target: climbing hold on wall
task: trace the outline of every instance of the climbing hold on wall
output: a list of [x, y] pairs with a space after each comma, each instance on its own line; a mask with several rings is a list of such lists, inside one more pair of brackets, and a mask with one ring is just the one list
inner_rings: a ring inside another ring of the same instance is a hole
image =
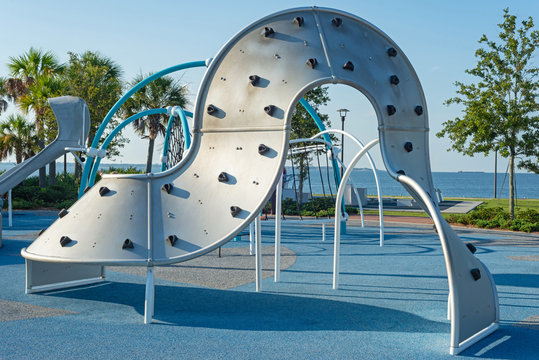
[[263, 36], [266, 37], [268, 37], [274, 34], [275, 33], [273, 29], [270, 27], [265, 27], [263, 32]]
[[415, 112], [418, 116], [423, 114], [423, 110], [422, 106], [418, 105], [419, 106], [416, 106], [414, 110]]
[[64, 208], [58, 213], [59, 218], [62, 218], [70, 212]]
[[478, 250], [477, 249], [474, 245], [470, 243], [467, 243], [465, 244], [472, 254], [476, 254], [474, 253]]
[[230, 210], [232, 217], [236, 217], [242, 210], [240, 207], [236, 206], [232, 206], [231, 205]]
[[387, 54], [391, 57], [396, 57], [397, 55], [397, 50], [392, 47], [387, 49]]
[[173, 188], [173, 184], [167, 183], [168, 184], [164, 184], [161, 189], [166, 192], [168, 193], [166, 194], [170, 194], [170, 192], [171, 192]]
[[127, 239], [126, 238], [122, 244], [122, 249], [130, 249], [134, 248], [134, 245], [132, 241], [128, 238]]
[[351, 61], [347, 61], [343, 66], [343, 69], [347, 70], [352, 71], [354, 70], [354, 66], [352, 62]]
[[303, 26], [304, 22], [304, 18], [300, 16], [294, 18], [294, 23], [298, 26], [300, 27]]
[[213, 105], [211, 104], [207, 106], [207, 113], [211, 115], [212, 114], [216, 112], [217, 112], [217, 108]]
[[218, 176], [218, 181], [221, 182], [228, 182], [229, 180], [229, 179], [226, 173], [225, 172], [221, 172]]
[[413, 150], [413, 144], [410, 142], [406, 142], [404, 145], [404, 149], [408, 152], [414, 151]]
[[306, 64], [312, 69], [314, 69], [317, 65], [318, 63], [316, 58], [311, 58], [307, 60]]
[[65, 246], [73, 240], [71, 239], [67, 236], [62, 236], [60, 240], [60, 244], [63, 248]]
[[331, 20], [333, 21], [331, 21], [334, 26], [339, 27], [342, 25], [342, 19], [337, 17], [336, 17]]
[[479, 269], [477, 268], [475, 268], [470, 271], [472, 276], [475, 281], [477, 281], [481, 278], [481, 274]]
[[99, 192], [100, 196], [103, 196], [110, 192], [110, 189], [107, 187], [100, 187]]
[[249, 75], [249, 80], [251, 85], [256, 86], [258, 83], [260, 79], [260, 77], [256, 75], [251, 75], [250, 77]]
[[270, 150], [270, 148], [263, 144], [260, 144], [258, 147], [258, 153], [262, 155], [266, 153]]
[[175, 235], [169, 235], [167, 238], [167, 239], [171, 246], [174, 246], [178, 239], [179, 238]]
[[393, 75], [391, 75], [390, 78], [390, 83], [393, 85], [398, 85], [400, 81], [398, 77], [399, 76]]
[[387, 112], [389, 116], [394, 115], [396, 113], [396, 109], [395, 106], [391, 105], [387, 105]]
[[268, 115], [272, 116], [275, 109], [275, 106], [273, 105], [269, 105], [265, 107], [264, 106], [264, 110]]

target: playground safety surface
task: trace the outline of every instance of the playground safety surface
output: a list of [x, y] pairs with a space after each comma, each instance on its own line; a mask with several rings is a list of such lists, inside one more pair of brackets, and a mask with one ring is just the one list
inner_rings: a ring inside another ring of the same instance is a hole
[[[446, 319], [448, 288], [440, 242], [431, 224], [407, 222], [403, 219], [386, 218], [386, 245], [380, 249], [376, 219], [367, 218], [367, 228], [361, 228], [356, 218], [348, 222], [346, 235], [342, 237], [340, 290], [332, 290], [332, 228], [328, 227], [326, 241], [322, 242], [320, 227], [283, 224], [282, 242], [283, 250], [281, 282], [274, 284], [272, 251], [273, 222], [263, 222], [263, 271], [262, 292], [256, 294], [254, 282], [254, 257], [248, 255], [248, 239], [230, 242], [223, 248], [221, 258], [215, 252], [191, 261], [156, 270], [155, 324], [143, 325], [145, 276], [135, 268], [108, 268], [106, 283], [29, 295], [24, 294], [25, 270], [20, 251], [36, 237], [39, 230], [49, 225], [56, 217], [55, 212], [17, 212], [13, 219], [13, 227], [7, 228], [7, 216], [3, 217], [3, 247], [0, 252], [0, 359], [85, 358], [271, 359], [449, 359], [450, 324]], [[539, 352], [539, 235], [454, 227], [464, 241], [471, 242], [479, 249], [476, 254], [490, 269], [498, 288], [501, 322], [500, 330], [461, 353], [460, 357], [488, 359], [534, 359]]]

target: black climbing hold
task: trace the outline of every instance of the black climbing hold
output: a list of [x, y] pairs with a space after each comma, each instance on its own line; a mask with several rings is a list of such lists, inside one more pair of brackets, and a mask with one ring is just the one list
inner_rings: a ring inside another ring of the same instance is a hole
[[275, 109], [275, 106], [273, 105], [269, 105], [265, 107], [264, 106], [264, 110], [268, 115], [272, 116]]
[[408, 152], [414, 151], [413, 150], [413, 144], [410, 142], [406, 142], [404, 145], [404, 149]]
[[336, 17], [331, 20], [333, 21], [331, 21], [334, 26], [339, 27], [342, 25], [342, 19], [337, 17]]
[[45, 229], [41, 229], [38, 234], [38, 236], [40, 236], [44, 233]]
[[423, 110], [422, 106], [418, 105], [419, 106], [416, 106], [414, 110], [415, 112], [418, 116], [423, 114]]
[[229, 179], [226, 173], [225, 172], [221, 172], [218, 176], [218, 181], [221, 182], [228, 182], [229, 180]]
[[171, 246], [174, 246], [178, 239], [179, 238], [175, 235], [169, 235], [167, 238], [167, 239]]
[[304, 23], [304, 18], [299, 16], [294, 18], [294, 22], [297, 26], [301, 27]]
[[67, 236], [62, 236], [60, 240], [60, 245], [63, 247], [67, 246], [66, 245], [72, 241], [72, 239], [71, 239]]
[[396, 113], [396, 109], [395, 106], [391, 105], [387, 105], [387, 112], [389, 116], [394, 115]]
[[217, 112], [217, 108], [213, 105], [211, 104], [207, 106], [207, 113], [211, 115], [212, 114], [216, 112]]
[[122, 244], [122, 249], [130, 249], [134, 248], [134, 245], [132, 241], [128, 238], [127, 240], [126, 238]]
[[110, 189], [107, 187], [100, 187], [99, 192], [100, 196], [103, 196], [110, 192]]
[[259, 154], [263, 155], [264, 154], [268, 152], [269, 152], [270, 148], [263, 144], [261, 144], [258, 146], [258, 150]]
[[317, 65], [318, 63], [316, 58], [311, 58], [307, 60], [306, 64], [312, 69], [314, 69]]
[[249, 80], [251, 85], [256, 86], [258, 83], [260, 79], [260, 77], [256, 75], [251, 75], [250, 77], [249, 75]]
[[404, 170], [400, 170], [396, 172], [398, 173], [396, 174], [404, 175], [405, 175], [405, 174]]
[[173, 184], [169, 183], [165, 184], [164, 184], [161, 189], [167, 192], [167, 194], [171, 194], [169, 193], [171, 192], [173, 188]]
[[398, 77], [399, 76], [393, 75], [391, 75], [390, 78], [390, 83], [393, 85], [398, 85], [400, 81]]
[[236, 217], [242, 210], [240, 207], [236, 206], [232, 206], [231, 205], [230, 210], [232, 217]]
[[86, 186], [84, 190], [84, 193], [87, 193], [91, 188], [88, 186]]
[[351, 61], [347, 61], [343, 66], [343, 69], [347, 70], [352, 71], [354, 70], [354, 66], [352, 62]]
[[472, 276], [475, 281], [477, 281], [481, 278], [481, 274], [479, 269], [477, 268], [475, 268], [470, 271]]
[[390, 57], [394, 57], [397, 56], [397, 50], [392, 47], [387, 49], [387, 53]]
[[468, 249], [469, 249], [472, 254], [476, 254], [474, 253], [478, 250], [477, 249], [474, 245], [470, 243], [467, 243], [465, 244]]
[[274, 34], [275, 33], [273, 29], [270, 27], [265, 27], [263, 32], [263, 36], [266, 37], [268, 37]]
[[70, 212], [64, 208], [58, 213], [59, 218], [62, 218]]

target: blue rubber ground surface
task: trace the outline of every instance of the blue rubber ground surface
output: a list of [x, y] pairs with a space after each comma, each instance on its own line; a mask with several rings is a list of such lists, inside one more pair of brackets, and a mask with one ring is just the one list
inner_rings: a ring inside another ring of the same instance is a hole
[[[315, 227], [283, 225], [283, 244], [297, 254], [296, 263], [281, 273], [281, 283], [274, 283], [271, 277], [262, 282], [263, 293], [255, 293], [254, 282], [229, 290], [217, 290], [156, 279], [155, 325], [143, 325], [145, 278], [108, 271], [108, 282], [98, 285], [32, 295], [24, 295], [24, 260], [17, 254], [31, 242], [19, 235], [45, 226], [55, 218], [36, 216], [34, 229], [30, 217], [8, 232], [19, 237], [4, 236], [4, 246], [0, 251], [0, 299], [74, 312], [66, 315], [0, 322], [0, 359], [51, 359], [55, 358], [128, 359], [368, 359], [449, 359], [450, 324], [446, 319], [448, 288], [440, 243], [433, 230], [407, 227], [387, 227], [386, 232], [386, 247], [378, 247], [378, 229], [373, 227], [364, 229], [348, 226], [348, 234], [342, 238], [341, 290], [331, 290], [333, 246], [329, 228], [327, 242], [321, 242], [320, 229]], [[462, 353], [458, 358], [505, 359], [534, 359], [539, 355], [539, 330], [514, 325], [539, 313], [539, 261], [513, 261], [506, 256], [539, 255], [539, 235], [536, 246], [484, 246], [479, 243], [476, 255], [489, 267], [497, 284], [501, 307], [501, 329]], [[511, 235], [477, 231], [464, 231], [464, 241], [482, 241], [503, 240]], [[264, 224], [264, 246], [272, 246], [273, 224]], [[249, 246], [246, 240], [228, 246]]]

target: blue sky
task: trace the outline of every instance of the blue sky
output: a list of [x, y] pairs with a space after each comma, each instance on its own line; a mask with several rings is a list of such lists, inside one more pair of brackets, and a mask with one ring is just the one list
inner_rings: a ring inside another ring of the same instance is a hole
[[[446, 151], [450, 143], [433, 135], [442, 128], [442, 122], [459, 115], [460, 110], [457, 106], [447, 107], [442, 102], [455, 95], [454, 81], [470, 81], [464, 70], [475, 65], [474, 53], [482, 33], [493, 39], [499, 34], [497, 24], [502, 22], [502, 10], [507, 7], [520, 19], [531, 16], [539, 23], [539, 1], [460, 1], [406, 1], [372, 0], [310, 1], [199, 1], [110, 1], [18, 1], [0, 0], [2, 12], [2, 29], [0, 33], [0, 75], [6, 76], [9, 57], [21, 55], [32, 46], [54, 52], [61, 61], [67, 61], [67, 51], [77, 52], [96, 50], [116, 61], [124, 70], [124, 79], [129, 80], [139, 73], [153, 72], [180, 63], [213, 57], [226, 41], [245, 26], [263, 16], [287, 8], [312, 5], [335, 8], [350, 12], [371, 22], [391, 37], [407, 55], [421, 80], [426, 97], [429, 114], [431, 163], [433, 171], [493, 171], [494, 158], [478, 155], [472, 158]], [[322, 110], [329, 114], [334, 127], [340, 128], [341, 124], [336, 110], [343, 107], [351, 110], [345, 124], [346, 129], [366, 142], [377, 136], [375, 114], [368, 101], [356, 90], [342, 86], [330, 86], [331, 104]], [[125, 163], [143, 163], [145, 159], [146, 143], [134, 138], [117, 161]], [[194, 98], [204, 70], [195, 70], [184, 73], [182, 80], [188, 83]], [[499, 159], [499, 170], [504, 171], [508, 161]], [[379, 154], [374, 154], [377, 167], [383, 167]], [[352, 150], [352, 145], [345, 142], [345, 148]], [[349, 150], [346, 157], [353, 155]]]

